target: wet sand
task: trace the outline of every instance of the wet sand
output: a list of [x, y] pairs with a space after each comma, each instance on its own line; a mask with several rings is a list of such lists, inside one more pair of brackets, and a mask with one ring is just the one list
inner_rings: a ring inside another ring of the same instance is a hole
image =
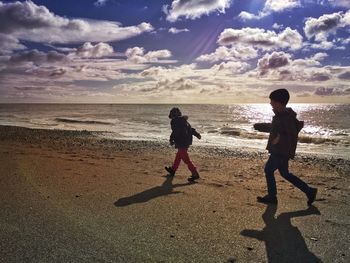
[[266, 185], [263, 173], [263, 167], [268, 155], [264, 153], [252, 153], [242, 150], [233, 150], [193, 146], [189, 152], [200, 173], [201, 179], [192, 185], [186, 181], [190, 173], [182, 162], [175, 178], [167, 178], [164, 166], [171, 164], [176, 151], [164, 143], [137, 141], [116, 141], [100, 139], [90, 132], [50, 131], [0, 126], [0, 231], [1, 235], [0, 252], [0, 262], [350, 262], [350, 256], [350, 197], [350, 164], [348, 160], [307, 155], [300, 155], [290, 163], [290, 170], [320, 191], [313, 207], [306, 206], [306, 197], [277, 174], [279, 206], [267, 206], [256, 202], [256, 196], [265, 194]]

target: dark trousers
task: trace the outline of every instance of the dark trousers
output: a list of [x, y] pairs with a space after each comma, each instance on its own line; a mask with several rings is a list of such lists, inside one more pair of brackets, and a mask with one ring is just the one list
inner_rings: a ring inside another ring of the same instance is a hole
[[281, 176], [288, 181], [298, 188], [307, 195], [309, 194], [310, 189], [308, 185], [303, 181], [299, 178], [291, 173], [289, 173], [288, 166], [289, 158], [273, 154], [271, 154], [266, 164], [264, 169], [267, 183], [268, 190], [268, 194], [271, 196], [276, 196], [277, 194], [276, 183], [274, 175], [275, 170], [279, 169], [278, 170]]

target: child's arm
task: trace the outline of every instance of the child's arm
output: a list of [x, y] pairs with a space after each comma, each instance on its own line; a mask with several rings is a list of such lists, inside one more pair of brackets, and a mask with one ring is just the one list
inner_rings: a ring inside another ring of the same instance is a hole
[[257, 124], [253, 124], [255, 125], [253, 126], [255, 130], [262, 132], [270, 133], [272, 126], [272, 124], [270, 123], [255, 123]]
[[193, 135], [199, 139], [201, 139], [201, 135], [193, 128], [191, 129], [192, 131], [192, 135]]

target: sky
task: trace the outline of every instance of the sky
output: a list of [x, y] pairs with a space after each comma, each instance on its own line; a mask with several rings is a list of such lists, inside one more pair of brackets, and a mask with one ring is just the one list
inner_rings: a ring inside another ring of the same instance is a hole
[[350, 103], [350, 0], [151, 0], [147, 1], [135, 0], [40, 0], [34, 1], [0, 1], [0, 103], [168, 103], [172, 104], [189, 103], [267, 103], [270, 91], [285, 87], [292, 94], [290, 102], [311, 103]]

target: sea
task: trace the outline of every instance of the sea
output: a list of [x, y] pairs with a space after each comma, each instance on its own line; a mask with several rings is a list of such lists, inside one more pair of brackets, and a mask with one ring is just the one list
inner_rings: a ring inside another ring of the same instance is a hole
[[[202, 140], [194, 139], [194, 145], [210, 146], [253, 151], [264, 151], [266, 146], [268, 134], [256, 131], [252, 128], [255, 123], [270, 122], [274, 114], [269, 104], [196, 105], [138, 104], [0, 104], [0, 125], [5, 125], [44, 129], [77, 130], [99, 131], [97, 135], [105, 138], [119, 140], [145, 140], [167, 142], [171, 131], [168, 115], [171, 107], [179, 107], [183, 114], [188, 116], [188, 120], [193, 128], [202, 134]], [[302, 152], [339, 158], [350, 159], [350, 104], [288, 104], [297, 114], [298, 120], [303, 120], [305, 124], [299, 135], [299, 142], [297, 152]]]

